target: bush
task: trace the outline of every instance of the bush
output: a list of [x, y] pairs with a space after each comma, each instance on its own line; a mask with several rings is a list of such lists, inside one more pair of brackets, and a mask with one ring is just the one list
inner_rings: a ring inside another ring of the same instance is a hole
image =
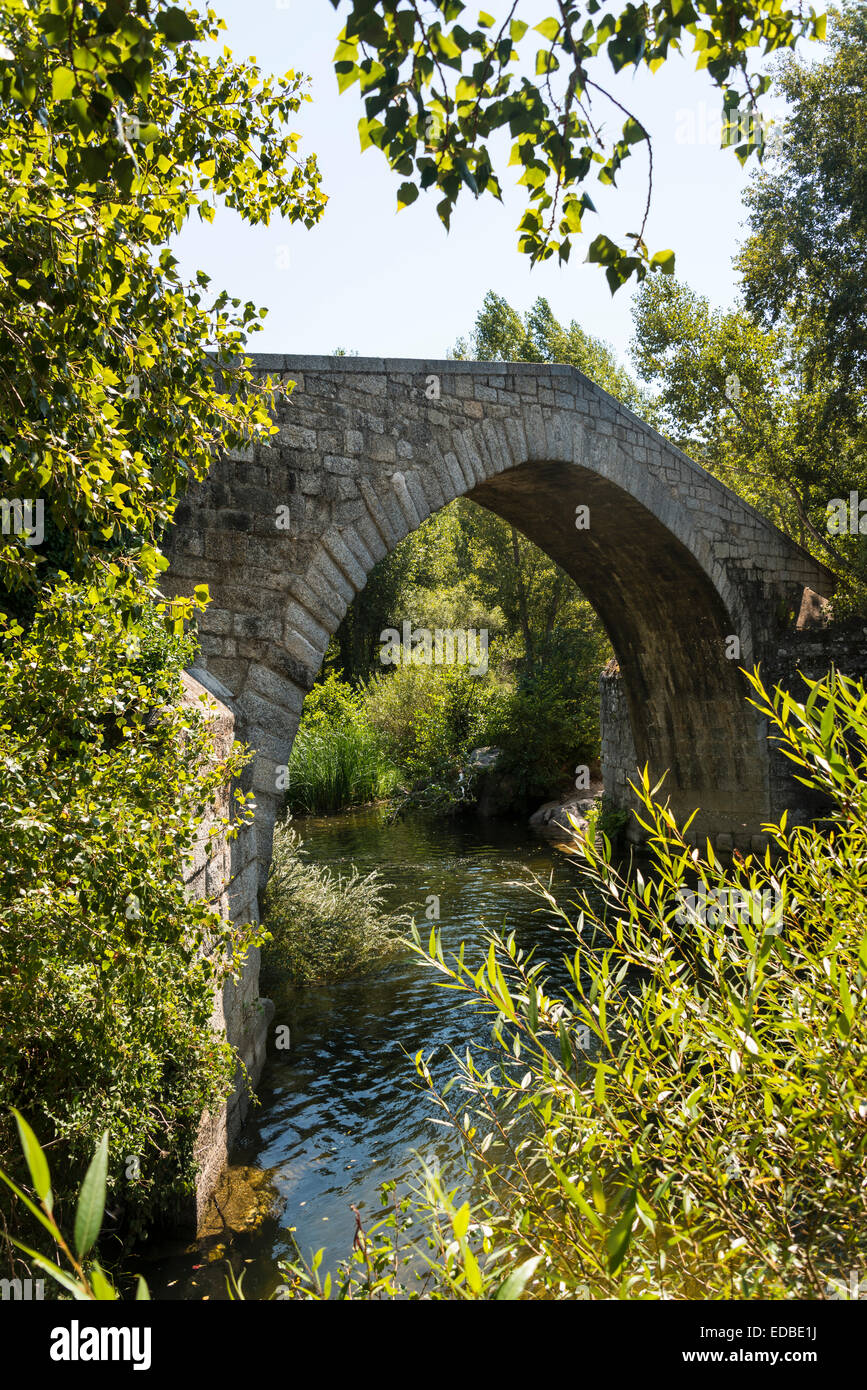
[[[769, 698], [755, 677], [756, 702], [804, 782], [828, 796], [830, 818], [823, 828], [770, 826], [780, 859], [737, 856], [726, 870], [711, 851], [692, 847], [646, 776], [637, 790], [654, 860], [651, 874], [626, 880], [611, 867], [609, 843], [591, 836], [582, 850], [588, 882], [576, 923], [560, 913], [569, 993], [552, 990], [543, 963], [519, 950], [515, 938], [490, 937], [486, 966], [477, 974], [462, 958], [446, 963], [435, 932], [421, 954], [449, 988], [460, 990], [492, 1017], [495, 1052], [484, 1059], [455, 1056], [458, 1085], [440, 1091], [421, 1056], [416, 1064], [453, 1137], [475, 1195], [466, 1203], [434, 1172], [422, 1172], [416, 1189], [366, 1235], [336, 1280], [339, 1297], [394, 1297], [413, 1287], [400, 1270], [419, 1267], [409, 1220], [422, 1221], [431, 1252], [426, 1296], [448, 1298], [817, 1299], [841, 1297], [850, 1269], [863, 1268], [867, 1239], [867, 897], [860, 866], [867, 862], [867, 698], [863, 686], [834, 674], [812, 687], [803, 706], [781, 691]], [[326, 1296], [313, 1271], [294, 1263], [286, 1267], [298, 1297]]]
[[365, 722], [362, 695], [352, 685], [345, 681], [332, 669], [321, 679], [316, 682], [304, 700], [301, 728], [307, 732]]
[[[116, 596], [89, 586], [67, 586], [43, 595], [28, 633], [0, 615], [0, 1018], [0, 1084], [5, 1104], [20, 1109], [73, 1174], [83, 1172], [103, 1131], [110, 1131], [108, 1182], [114, 1206], [122, 1205], [132, 1231], [143, 1229], [157, 1213], [172, 1213], [194, 1183], [193, 1147], [202, 1110], [220, 1106], [236, 1065], [231, 1048], [210, 1029], [214, 989], [253, 937], [225, 924], [208, 901], [187, 902], [182, 874], [203, 817], [241, 759], [212, 766], [213, 746], [204, 710], [185, 705], [179, 667], [186, 645], [165, 633], [165, 617], [143, 603], [142, 636], [129, 626]], [[15, 1151], [9, 1117], [0, 1120], [0, 1153]], [[138, 1158], [138, 1176], [130, 1179], [129, 1158]]]
[[370, 724], [379, 734], [388, 753], [402, 768], [410, 784], [424, 784], [433, 776], [442, 777], [448, 767], [452, 767], [455, 780], [470, 751], [486, 741], [492, 712], [501, 696], [490, 676], [471, 676], [465, 667], [451, 666], [400, 665], [390, 675], [376, 677], [367, 687], [365, 705]]
[[402, 934], [412, 921], [407, 914], [386, 911], [382, 896], [390, 887], [375, 870], [362, 877], [354, 867], [348, 879], [332, 873], [328, 868], [305, 863], [299, 836], [292, 826], [284, 824], [275, 830], [273, 860], [266, 893], [265, 922], [272, 937], [263, 958], [263, 979], [266, 984], [284, 982], [299, 985], [330, 983], [367, 969], [405, 944]]
[[589, 765], [599, 758], [600, 746], [598, 677], [605, 659], [605, 645], [593, 629], [554, 632], [532, 666], [520, 674], [515, 690], [495, 708], [488, 732], [488, 741], [502, 749], [501, 771], [512, 773], [522, 797], [540, 797], [572, 782], [576, 765]]
[[386, 799], [392, 792], [398, 781], [398, 773], [383, 752], [376, 734], [367, 725], [351, 723], [340, 728], [324, 724], [318, 728], [300, 728], [290, 754], [286, 802], [291, 811], [303, 814], [332, 814], [344, 809]]

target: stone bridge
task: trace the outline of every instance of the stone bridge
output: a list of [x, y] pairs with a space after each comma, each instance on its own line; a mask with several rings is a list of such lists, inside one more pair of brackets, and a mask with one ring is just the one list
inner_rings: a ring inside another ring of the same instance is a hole
[[605, 771], [607, 789], [622, 796], [625, 772], [646, 761], [655, 777], [668, 770], [665, 786], [676, 814], [684, 819], [699, 806], [694, 832], [713, 835], [721, 847], [748, 843], [786, 798], [771, 771], [765, 729], [745, 697], [745, 681], [738, 668], [759, 662], [773, 671], [780, 642], [796, 627], [807, 590], [826, 597], [834, 584], [830, 573], [678, 449], [575, 369], [565, 366], [321, 357], [257, 356], [256, 369], [296, 383], [291, 399], [280, 404], [273, 444], [224, 458], [177, 509], [166, 591], [177, 595], [207, 581], [213, 602], [201, 621], [202, 666], [226, 689], [246, 740], [257, 750], [250, 780], [259, 806], [256, 836], [260, 885], [267, 874], [281, 782], [306, 693], [315, 679], [329, 639], [374, 565], [434, 511], [465, 495], [519, 528], [577, 583], [604, 622], [619, 663], [626, 718], [620, 743]]

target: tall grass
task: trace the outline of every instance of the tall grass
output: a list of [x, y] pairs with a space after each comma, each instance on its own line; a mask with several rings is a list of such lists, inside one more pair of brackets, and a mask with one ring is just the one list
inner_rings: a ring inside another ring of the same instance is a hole
[[388, 911], [382, 898], [389, 886], [376, 870], [363, 876], [353, 867], [350, 876], [335, 875], [328, 867], [305, 862], [298, 833], [285, 822], [275, 832], [273, 860], [265, 899], [265, 924], [272, 937], [263, 955], [263, 983], [268, 987], [283, 982], [300, 985], [336, 982], [373, 966], [377, 961], [403, 948], [404, 936], [412, 921], [408, 914]]
[[302, 814], [331, 814], [346, 808], [388, 798], [399, 782], [399, 772], [385, 754], [375, 731], [361, 721], [341, 724], [325, 724], [299, 729], [290, 757], [287, 793], [287, 805], [292, 812]]

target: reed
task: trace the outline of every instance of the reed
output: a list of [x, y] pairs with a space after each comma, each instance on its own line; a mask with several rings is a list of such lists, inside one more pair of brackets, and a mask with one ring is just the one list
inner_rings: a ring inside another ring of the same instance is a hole
[[290, 758], [286, 805], [295, 814], [330, 814], [351, 807], [386, 799], [394, 792], [399, 779], [398, 771], [385, 754], [377, 735], [368, 725], [359, 722], [299, 729]]

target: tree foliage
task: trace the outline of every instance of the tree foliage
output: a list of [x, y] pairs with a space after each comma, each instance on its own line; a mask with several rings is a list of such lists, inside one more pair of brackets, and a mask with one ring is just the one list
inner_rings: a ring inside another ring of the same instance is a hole
[[832, 13], [827, 60], [809, 65], [792, 57], [781, 63], [776, 84], [790, 108], [773, 161], [752, 184], [746, 196], [750, 233], [739, 259], [747, 308], [765, 327], [787, 322], [792, 327], [809, 385], [824, 388], [824, 413], [829, 424], [842, 417], [863, 431], [867, 390], [867, 319], [864, 309], [867, 292], [867, 13], [861, 4], [847, 4]]
[[[273, 212], [312, 225], [323, 205], [315, 159], [299, 159], [297, 138], [284, 128], [307, 95], [297, 74], [265, 79], [253, 64], [236, 63], [228, 50], [214, 60], [197, 46], [224, 27], [209, 10], [202, 16], [156, 0], [106, 0], [102, 3], [6, 1], [0, 17], [0, 468], [6, 495], [44, 499], [48, 560], [77, 576], [92, 564], [158, 573], [157, 541], [183, 487], [206, 474], [213, 457], [230, 446], [271, 435], [270, 385], [257, 386], [238, 355], [261, 317], [253, 306], [211, 289], [204, 274], [185, 285], [166, 243], [193, 214], [210, 221], [218, 197], [250, 223], [267, 222]], [[13, 533], [0, 539], [0, 581], [6, 592], [39, 583], [41, 551]]]
[[629, 372], [618, 363], [615, 353], [605, 341], [587, 334], [574, 319], [567, 326], [558, 321], [547, 299], [540, 295], [523, 317], [501, 296], [488, 290], [468, 341], [459, 338], [452, 355], [459, 360], [555, 363], [573, 366], [631, 409], [638, 409], [642, 401], [641, 394]]
[[[185, 702], [181, 671], [189, 655], [186, 643], [168, 644], [161, 614], [155, 611], [130, 627], [125, 609], [86, 584], [58, 586], [43, 596], [26, 633], [17, 622], [0, 621], [0, 922], [0, 1086], [6, 1105], [16, 1105], [64, 1153], [67, 1166], [82, 1171], [104, 1129], [110, 1131], [109, 1186], [135, 1228], [188, 1195], [193, 1179], [193, 1147], [202, 1110], [219, 1108], [235, 1070], [231, 1048], [211, 1028], [214, 991], [256, 936], [250, 928], [223, 922], [218, 902], [186, 899], [183, 874], [205, 819], [226, 781], [243, 766], [237, 748], [227, 761], [214, 762], [206, 710]], [[215, 818], [213, 834], [234, 834], [247, 816], [242, 792], [231, 826], [227, 814]], [[0, 1149], [9, 1147], [8, 1119], [0, 1122]], [[143, 643], [136, 628], [152, 635]]]
[[[867, 354], [863, 308], [867, 295], [867, 137], [864, 114], [867, 85], [867, 23], [862, 10], [846, 9], [833, 17], [827, 59], [808, 68], [791, 57], [780, 64], [778, 90], [791, 106], [763, 169], [754, 176], [746, 196], [750, 231], [736, 263], [741, 273], [741, 303], [728, 311], [715, 311], [706, 299], [673, 280], [646, 281], [635, 295], [633, 357], [638, 373], [656, 392], [646, 407], [652, 421], [680, 445], [841, 576], [836, 611], [864, 610], [867, 581], [867, 548], [856, 501], [853, 525], [849, 494], [867, 492]], [[849, 514], [842, 529], [829, 505], [836, 498]]]
[[644, 283], [635, 297], [633, 355], [638, 374], [657, 391], [647, 411], [654, 423], [683, 449], [801, 543], [837, 569], [857, 567], [860, 544], [829, 535], [826, 525], [828, 499], [845, 494], [863, 478], [863, 453], [859, 442], [841, 418], [828, 419], [828, 387], [810, 372], [799, 349], [798, 336], [787, 322], [765, 329], [743, 307], [721, 312], [685, 285], [673, 280]]
[[[497, 136], [507, 132], [512, 144], [508, 163], [521, 169], [519, 183], [526, 191], [526, 209], [518, 228], [520, 249], [535, 262], [556, 254], [565, 262], [587, 214], [596, 212], [588, 187], [592, 173], [602, 185], [613, 185], [633, 150], [646, 146], [650, 167], [647, 205], [642, 223], [624, 248], [602, 232], [591, 241], [586, 259], [603, 265], [612, 292], [634, 275], [640, 280], [651, 270], [672, 271], [674, 259], [669, 249], [651, 254], [644, 240], [652, 185], [651, 131], [606, 85], [612, 74], [645, 69], [652, 73], [691, 43], [697, 64], [721, 92], [726, 128], [735, 130], [768, 89], [768, 75], [750, 69], [751, 58], [794, 46], [799, 37], [823, 38], [825, 19], [806, 7], [789, 8], [775, 0], [738, 0], [734, 5], [711, 0], [624, 6], [619, 13], [606, 12], [599, 0], [563, 4], [535, 25], [516, 0], [500, 18], [481, 11], [473, 28], [461, 0], [435, 0], [426, 8], [396, 0], [353, 0], [335, 53], [335, 69], [341, 91], [358, 84], [366, 109], [359, 123], [362, 149], [376, 146], [403, 180], [398, 191], [398, 208], [413, 203], [421, 190], [435, 189], [440, 198], [436, 209], [446, 228], [461, 194], [502, 196]], [[744, 160], [759, 143], [749, 136], [735, 151]]]

